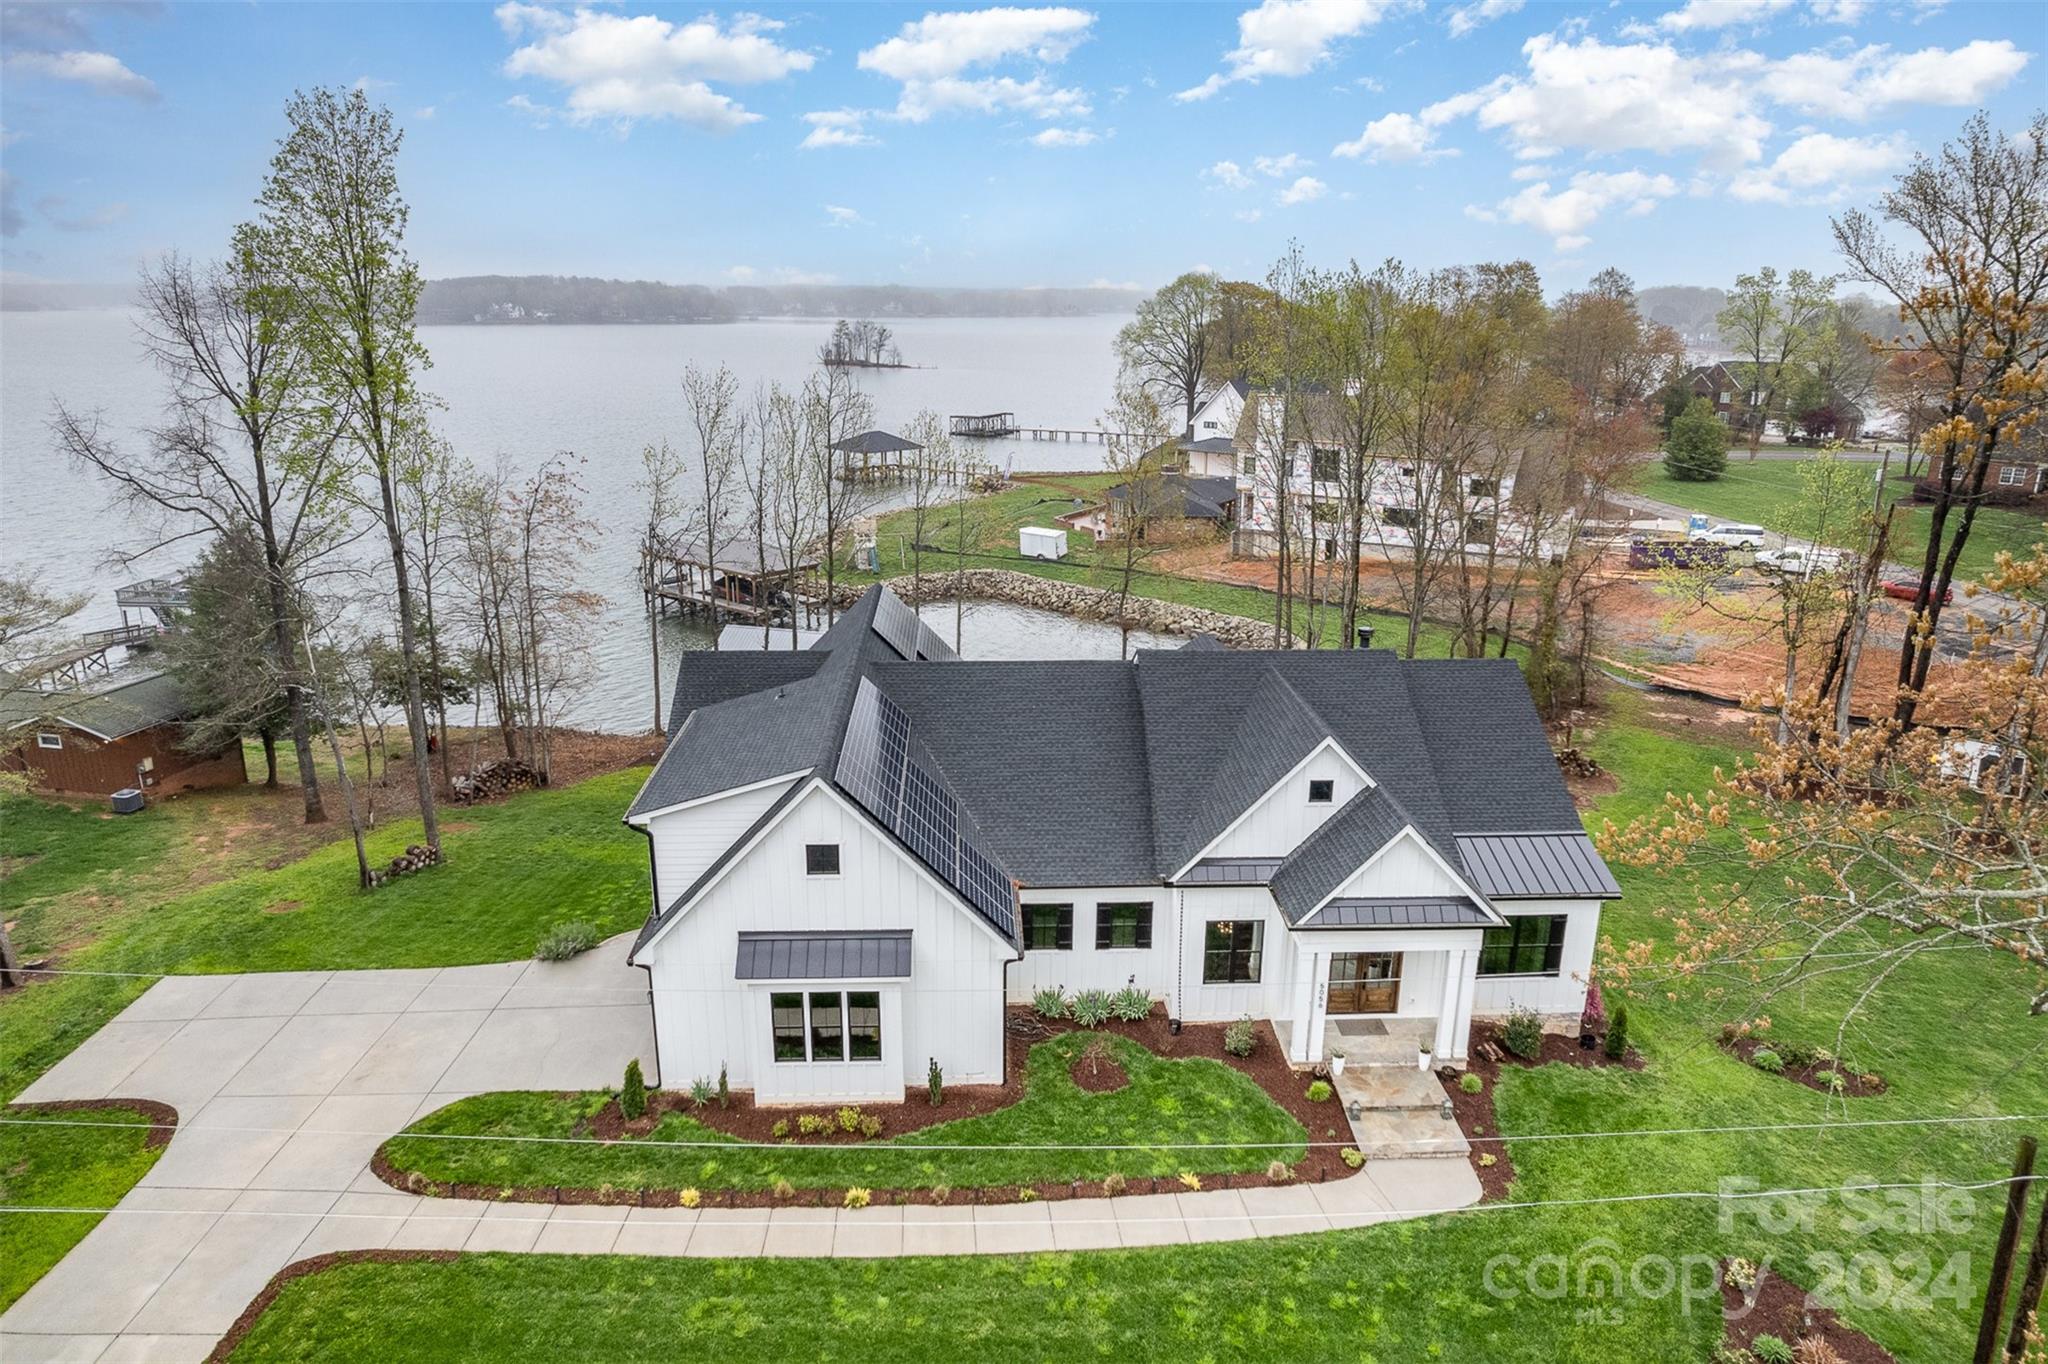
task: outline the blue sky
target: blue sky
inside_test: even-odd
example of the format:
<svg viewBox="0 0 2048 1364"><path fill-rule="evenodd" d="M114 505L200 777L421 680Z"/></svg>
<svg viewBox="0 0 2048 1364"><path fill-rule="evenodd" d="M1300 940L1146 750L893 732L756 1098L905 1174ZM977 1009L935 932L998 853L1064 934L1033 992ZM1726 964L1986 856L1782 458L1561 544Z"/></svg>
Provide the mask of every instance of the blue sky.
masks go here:
<svg viewBox="0 0 2048 1364"><path fill-rule="evenodd" d="M5 4L0 262L11 277L125 281L143 256L171 248L207 256L249 210L293 87L363 83L408 129L401 177L413 209L410 247L429 275L549 272L705 282L804 280L990 285L1156 283L1189 266L1257 276L1292 237L1319 263L1398 256L1419 267L1525 256L1559 289L1615 263L1644 283L1721 283L1758 264L1834 268L1827 214L1871 198L1916 149L1933 149L1978 106L2012 129L2045 103L2043 6L1914 0L1700 0L1582 5L1523 0L1266 0L1260 4L1106 4L965 9L847 3L710 9L629 1L607 4Z"/></svg>

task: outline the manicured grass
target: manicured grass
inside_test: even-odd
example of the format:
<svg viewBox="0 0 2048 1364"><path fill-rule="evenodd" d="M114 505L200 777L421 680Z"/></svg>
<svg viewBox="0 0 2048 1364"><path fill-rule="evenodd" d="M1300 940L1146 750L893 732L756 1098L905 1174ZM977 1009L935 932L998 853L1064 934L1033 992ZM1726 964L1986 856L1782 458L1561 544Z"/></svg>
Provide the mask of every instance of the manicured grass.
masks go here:
<svg viewBox="0 0 2048 1364"><path fill-rule="evenodd" d="M1514 1144L1514 1203L1536 1204L1323 1235L1221 1245L996 1259L788 1263L472 1256L455 1263L351 1267L291 1284L238 1356L257 1360L366 1357L371 1339L406 1339L432 1358L484 1359L542 1352L561 1358L868 1358L1034 1360L1092 1354L1131 1359L1306 1358L1632 1361L1707 1358L1720 1331L1719 1300L1658 1291L1665 1268L1696 1275L1721 1255L1766 1260L1808 1288L1824 1285L1827 1254L1862 1265L1863 1283L1840 1310L1902 1360L1936 1362L1967 1356L2001 1202L1998 1192L1957 1195L1945 1226L1868 1217L1879 1197L1817 1199L1803 1224L1764 1223L1787 1206L1712 1202L1724 1179L1753 1180L1762 1188L1829 1187L1860 1181L1984 1180L2005 1174L2020 1123L1548 1139ZM2006 959L1951 952L1923 958L1881 992L1849 1034L1845 1050L1891 1082L1887 1095L1845 1103L1751 1069L1714 1045L1720 1022L1751 1013L1752 1001L1676 981L1650 983L1627 1004L1647 1070L1507 1069L1495 1094L1501 1129L1510 1134L1600 1133L1918 1117L2048 1113L2048 1021L2026 1015L2025 975ZM1745 733L1661 715L1663 700L1620 691L1584 740L1621 783L1587 823L1652 811L1669 789L1699 790L1746 747ZM1627 898L1607 909L1602 932L1615 941L1668 941L1682 903L1673 884L1651 871L1618 869ZM1847 976L1768 1003L1773 1036L1830 1043L1855 982ZM1611 1262L1625 1275L1620 1298L1582 1296L1576 1285ZM1914 1300L1914 1278L1948 1291L1940 1270L1960 1267L1961 1299ZM1709 1198L1649 1203L1576 1202L1650 1193L1705 1193Z"/></svg>
<svg viewBox="0 0 2048 1364"><path fill-rule="evenodd" d="M162 1151L146 1145L149 1132L132 1124L149 1122L147 1115L128 1109L79 1110L62 1115L68 1125L37 1128L0 1124L0 1203L11 1207L110 1208L152 1167ZM101 1214L85 1212L76 1214L20 1213L0 1216L0 1311L4 1311L101 1220Z"/></svg>
<svg viewBox="0 0 2048 1364"><path fill-rule="evenodd" d="M1115 591L1122 579L1115 545L1096 545L1086 531L1069 532L1069 558L1055 563L1019 555L1017 530L1023 526L1050 524L1053 517L1075 509L1073 497L1059 495L1067 487L1094 499L1115 480L1104 474L1058 476L1058 487L1032 482L975 500L969 518L976 533L964 559L967 568L999 568ZM1141 564L1134 577L1134 594L1270 623L1275 611L1275 594L1261 589L1176 576ZM880 576L841 569L841 581L863 583L910 573L911 513L904 511L884 515L879 522ZM930 575L954 569L961 525L950 505L930 511L923 542L943 552L924 554L922 571ZM1337 647L1341 640L1341 612L1334 606L1315 608L1299 600L1295 605L1295 633L1305 635L1313 614L1323 647ZM1405 614L1364 611L1359 620L1376 628L1376 645L1401 648L1408 624ZM1453 634L1441 625L1425 621L1417 646L1424 657L1449 654Z"/></svg>
<svg viewBox="0 0 2048 1364"><path fill-rule="evenodd" d="M1754 522L1768 526L1801 493L1800 463L1787 460L1747 462L1739 452L1731 452L1728 470L1721 479L1699 483L1671 480L1661 459L1650 461L1639 469L1633 489L1642 495L1705 513L1719 520ZM2038 514L2022 510L1987 506L1979 510L1957 569L1960 579L1978 580L1993 568L1997 551L2005 550L2024 557L2033 544L2048 535ZM1898 508L1893 520L1888 560L1917 570L1924 560L1930 517L1929 506L1911 501L1912 480L1895 476L1888 481L1887 499L1896 499ZM1875 465L1859 465L1865 472L1866 490L1875 476Z"/></svg>
<svg viewBox="0 0 2048 1364"><path fill-rule="evenodd" d="M385 1150L394 1165L441 1183L756 1191L786 1179L794 1187L971 1188L1100 1179L1114 1171L1130 1177L1262 1170L1275 1159L1291 1163L1302 1157L1307 1133L1252 1080L1215 1060L1164 1059L1128 1039L1076 1031L1040 1043L1028 1053L1023 1097L1008 1108L858 1145L827 1146L799 1138L780 1145L744 1143L680 1113L666 1114L643 1144L553 1145L394 1138ZM570 1096L503 1092L461 1100L413 1124L408 1133L569 1137L613 1095L600 1092ZM1089 1093L1073 1083L1069 1067L1098 1038L1124 1068L1131 1082L1119 1092ZM1247 1142L1200 1151L1084 1151L992 1149L1045 1144L1119 1145ZM987 1151L920 1152L919 1148L950 1145L987 1146ZM653 1145L659 1142L730 1142L729 1149Z"/></svg>
<svg viewBox="0 0 2048 1364"><path fill-rule="evenodd" d="M115 817L103 807L8 795L0 797L0 855L7 872L0 880L0 913L12 920L35 901L67 894L89 886L98 894L116 894L121 881L148 874L153 865L170 854L187 831L176 807L155 805L134 816ZM33 925L24 925L22 949L32 953L41 945L31 936Z"/></svg>

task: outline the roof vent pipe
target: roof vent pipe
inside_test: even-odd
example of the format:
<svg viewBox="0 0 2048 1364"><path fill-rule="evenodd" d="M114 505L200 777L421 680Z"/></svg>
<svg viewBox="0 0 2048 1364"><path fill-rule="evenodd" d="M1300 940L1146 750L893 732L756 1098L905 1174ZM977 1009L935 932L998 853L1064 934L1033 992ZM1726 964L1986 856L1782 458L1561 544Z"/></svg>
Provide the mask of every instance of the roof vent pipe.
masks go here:
<svg viewBox="0 0 2048 1364"><path fill-rule="evenodd" d="M1375 627L1368 624L1361 624L1356 627L1356 646L1361 649L1371 648Z"/></svg>

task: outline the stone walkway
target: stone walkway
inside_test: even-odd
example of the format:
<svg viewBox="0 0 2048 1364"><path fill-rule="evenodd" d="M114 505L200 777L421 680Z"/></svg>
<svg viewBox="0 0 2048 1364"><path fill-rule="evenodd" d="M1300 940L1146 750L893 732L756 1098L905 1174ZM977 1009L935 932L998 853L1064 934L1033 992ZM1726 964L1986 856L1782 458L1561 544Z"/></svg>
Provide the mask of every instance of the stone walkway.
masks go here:
<svg viewBox="0 0 2048 1364"><path fill-rule="evenodd" d="M621 939L566 964L522 962L443 969L171 977L159 983L20 1095L20 1102L131 1097L170 1103L181 1115L176 1135L154 1168L74 1250L0 1318L0 1360L177 1361L202 1359L271 1276L290 1262L331 1251L366 1248L700 1256L879 1256L1042 1252L1242 1239L1358 1226L1472 1204L1481 1191L1463 1161L1381 1160L1338 1184L980 1207L733 1210L632 1209L419 1198L392 1190L367 1169L376 1147L420 1115L477 1091L613 1087L634 1055L651 1069L652 1045L644 974L626 967Z"/></svg>

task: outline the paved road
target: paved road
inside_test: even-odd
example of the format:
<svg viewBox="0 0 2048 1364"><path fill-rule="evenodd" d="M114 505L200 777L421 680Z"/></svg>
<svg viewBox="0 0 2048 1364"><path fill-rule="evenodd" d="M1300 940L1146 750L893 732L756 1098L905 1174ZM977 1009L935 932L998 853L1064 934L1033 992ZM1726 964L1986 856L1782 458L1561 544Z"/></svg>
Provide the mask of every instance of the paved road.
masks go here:
<svg viewBox="0 0 2048 1364"><path fill-rule="evenodd" d="M612 1087L631 1058L652 1059L645 975L626 967L623 936L567 964L520 962L444 969L170 977L160 982L19 1096L21 1102L121 1097L174 1105L182 1118L168 1149L135 1190L0 1319L0 1360L200 1361L278 1269L315 1254L362 1248L712 1256L874 1256L1011 1253L1240 1239L1365 1225L1473 1204L1481 1191L1462 1159L1377 1159L1361 1175L1326 1185L981 1207L738 1210L624 1209L421 1198L393 1191L367 1168L377 1146L421 1115L476 1091Z"/></svg>

